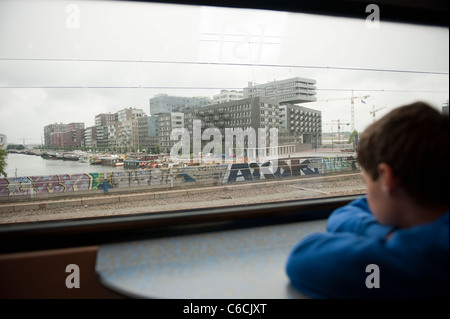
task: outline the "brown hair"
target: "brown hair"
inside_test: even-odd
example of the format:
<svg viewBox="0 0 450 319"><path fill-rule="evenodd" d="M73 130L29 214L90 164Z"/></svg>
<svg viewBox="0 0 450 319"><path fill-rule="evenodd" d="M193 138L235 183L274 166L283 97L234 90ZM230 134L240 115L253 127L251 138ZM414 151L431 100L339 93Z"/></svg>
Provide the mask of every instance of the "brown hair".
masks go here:
<svg viewBox="0 0 450 319"><path fill-rule="evenodd" d="M404 189L418 205L427 206L449 206L449 115L441 113L426 103L417 102L412 104L402 106L395 109L369 126L361 135L357 151L358 161L374 181L378 179L378 164L385 163L390 165L395 175L401 182Z"/></svg>

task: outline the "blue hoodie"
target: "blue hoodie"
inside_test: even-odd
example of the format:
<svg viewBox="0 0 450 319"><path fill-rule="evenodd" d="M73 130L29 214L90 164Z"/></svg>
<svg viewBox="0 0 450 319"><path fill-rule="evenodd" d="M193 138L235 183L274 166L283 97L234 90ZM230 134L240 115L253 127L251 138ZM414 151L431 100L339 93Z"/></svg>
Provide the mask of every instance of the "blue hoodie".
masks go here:
<svg viewBox="0 0 450 319"><path fill-rule="evenodd" d="M286 270L293 286L305 294L313 298L331 298L335 299L352 298L449 298L449 211L433 222L419 225L406 229L395 229L388 241L386 237L393 227L379 224L369 209L366 197L362 197L334 211L328 218L326 232L308 235L295 246L287 261Z"/></svg>

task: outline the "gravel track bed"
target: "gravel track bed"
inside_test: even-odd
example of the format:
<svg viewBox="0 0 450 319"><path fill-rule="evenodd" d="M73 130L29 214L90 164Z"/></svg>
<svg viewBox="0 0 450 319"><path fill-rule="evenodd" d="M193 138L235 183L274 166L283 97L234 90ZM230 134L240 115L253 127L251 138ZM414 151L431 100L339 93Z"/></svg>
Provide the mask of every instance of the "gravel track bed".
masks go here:
<svg viewBox="0 0 450 319"><path fill-rule="evenodd" d="M360 175L353 174L348 176L338 177L329 176L321 178L307 179L302 179L297 182L284 183L280 182L269 186L263 185L255 187L233 189L233 187L218 187L216 191L208 191L203 193L183 195L161 199L153 199L130 202L123 202L111 204L76 206L71 206L60 208L52 208L22 211L11 213L0 213L0 224L26 222L34 222L41 221L119 215L142 213L160 212L186 209L241 205L299 199L327 197L361 194L365 194L365 185Z"/></svg>

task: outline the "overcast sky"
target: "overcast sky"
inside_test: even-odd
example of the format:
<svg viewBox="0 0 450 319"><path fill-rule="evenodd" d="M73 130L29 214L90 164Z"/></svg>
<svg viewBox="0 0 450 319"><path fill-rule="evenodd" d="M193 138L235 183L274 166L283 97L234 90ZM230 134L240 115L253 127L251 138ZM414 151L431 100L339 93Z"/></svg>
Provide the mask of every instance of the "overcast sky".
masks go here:
<svg viewBox="0 0 450 319"><path fill-rule="evenodd" d="M142 108L149 115L149 99L160 93L182 96L212 96L219 93L221 89L242 89L250 82L263 83L295 77L305 77L317 80L317 102L303 105L323 111L323 132L337 131L335 126L327 124L339 119L345 123L351 120L350 104L351 88L356 96L370 95L365 104L355 99L355 128L360 131L373 121L369 112L374 108L384 108L377 113L378 118L394 107L420 100L427 102L439 109L448 100L449 76L449 34L447 28L395 24L383 21L383 9L381 6L379 28L369 27L364 19L345 19L279 12L141 3L97 1L0 1L0 134L6 134L9 143L41 144L44 126L53 123L85 122L86 127L94 125L94 116L100 113L115 112L126 107ZM370 71L357 69L392 70L388 71ZM370 13L361 12L363 18Z"/></svg>

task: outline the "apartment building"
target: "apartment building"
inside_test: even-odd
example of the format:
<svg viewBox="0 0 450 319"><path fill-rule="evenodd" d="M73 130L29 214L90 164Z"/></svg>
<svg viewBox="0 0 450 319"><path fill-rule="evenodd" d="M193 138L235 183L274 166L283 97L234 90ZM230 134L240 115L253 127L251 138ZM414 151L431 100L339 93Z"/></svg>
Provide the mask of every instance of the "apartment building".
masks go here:
<svg viewBox="0 0 450 319"><path fill-rule="evenodd" d="M172 140L170 136L173 129L178 128L184 128L184 113L178 112L172 112L170 113L162 113L158 115L158 137L160 150L163 152L169 153L172 146L179 140Z"/></svg>
<svg viewBox="0 0 450 319"><path fill-rule="evenodd" d="M298 77L294 77L289 79L274 81L263 84L254 84L250 81L247 87L243 89L244 98L259 97L263 97L272 99L277 101L281 104L294 104L317 101L316 94L316 80Z"/></svg>
<svg viewBox="0 0 450 319"><path fill-rule="evenodd" d="M187 97L171 96L167 94L159 94L154 97L150 99L150 116L156 116L162 113L179 112L183 112L185 109L198 107L214 103L212 99L208 97Z"/></svg>
<svg viewBox="0 0 450 319"><path fill-rule="evenodd" d="M230 90L220 90L222 91L218 94L213 96L213 103L216 104L224 103L237 100L243 99L244 97L243 91L238 91L234 90L228 91Z"/></svg>

